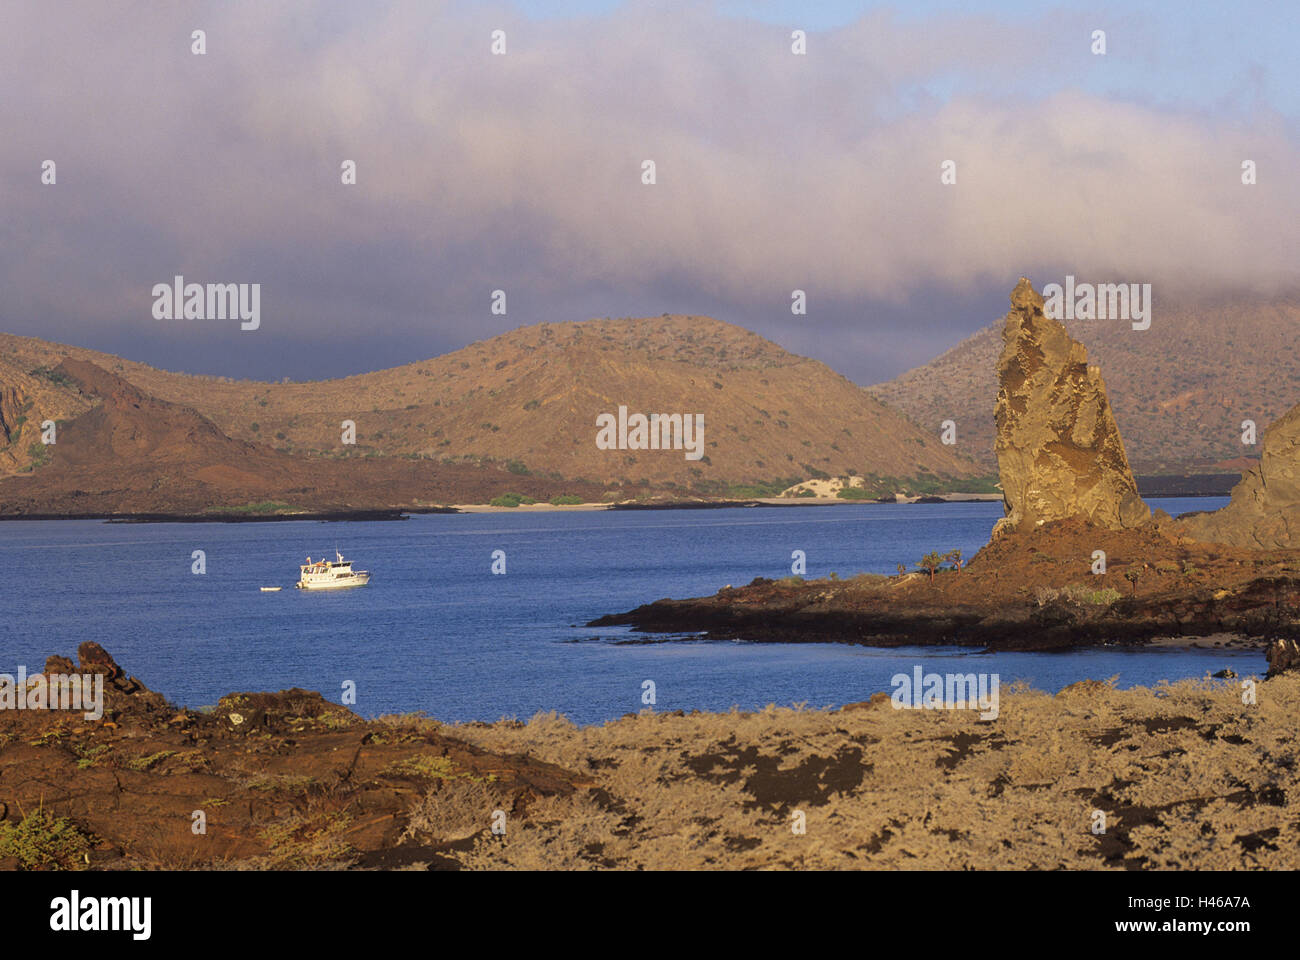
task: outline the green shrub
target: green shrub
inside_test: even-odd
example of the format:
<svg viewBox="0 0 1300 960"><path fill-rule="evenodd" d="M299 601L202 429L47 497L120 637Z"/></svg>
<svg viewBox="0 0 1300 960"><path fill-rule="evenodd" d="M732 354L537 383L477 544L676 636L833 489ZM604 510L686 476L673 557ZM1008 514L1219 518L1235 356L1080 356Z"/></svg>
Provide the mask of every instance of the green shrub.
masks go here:
<svg viewBox="0 0 1300 960"><path fill-rule="evenodd" d="M805 478L801 476L735 483L704 480L691 484L691 489L700 495L717 496L727 499L751 499L779 497L786 489L802 482ZM699 476L700 471L692 469L692 472Z"/></svg>
<svg viewBox="0 0 1300 960"><path fill-rule="evenodd" d="M41 807L26 816L17 824L10 822L0 823L0 858L15 858L21 867L28 870L52 867L64 869L77 868L90 845L86 836L67 818L53 818Z"/></svg>
<svg viewBox="0 0 1300 960"><path fill-rule="evenodd" d="M558 495L554 497L549 501L551 505L557 506L570 505L577 505L584 502L580 496L564 494L566 495Z"/></svg>
<svg viewBox="0 0 1300 960"><path fill-rule="evenodd" d="M1121 593L1117 589L1109 588L1095 589L1080 583L1072 583L1065 586L1059 593L1062 598L1079 604L1092 605L1110 605L1121 599Z"/></svg>
<svg viewBox="0 0 1300 960"><path fill-rule="evenodd" d="M276 501L262 501L235 506L218 506L209 508L207 512L212 513L255 514L273 514L285 512L295 512L300 509L289 503Z"/></svg>
<svg viewBox="0 0 1300 960"><path fill-rule="evenodd" d="M850 500L863 500L874 499L872 492L862 487L845 487L837 492L836 496L841 499Z"/></svg>
<svg viewBox="0 0 1300 960"><path fill-rule="evenodd" d="M537 502L534 498L518 493L508 492L490 500L489 505L493 506L514 508L523 505L531 505Z"/></svg>

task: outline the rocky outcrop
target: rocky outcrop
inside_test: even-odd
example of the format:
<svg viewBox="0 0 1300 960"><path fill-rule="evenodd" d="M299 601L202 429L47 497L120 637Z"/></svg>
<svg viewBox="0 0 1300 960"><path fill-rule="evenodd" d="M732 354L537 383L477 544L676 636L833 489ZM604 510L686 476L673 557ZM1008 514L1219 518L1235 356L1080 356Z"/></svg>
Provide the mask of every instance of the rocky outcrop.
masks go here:
<svg viewBox="0 0 1300 960"><path fill-rule="evenodd" d="M1085 346L1071 338L1060 322L1045 315L1041 296L1023 276L1010 297L1012 308L1005 318L996 409L996 450L1006 513L993 532L998 536L1023 526L1032 527L1051 521L1077 517L1110 529L1134 528L1150 521L1150 511L1140 498L1098 368L1088 364Z"/></svg>
<svg viewBox="0 0 1300 960"><path fill-rule="evenodd" d="M11 443L19 432L23 421L27 399L23 391L17 387L5 385L0 385L0 442Z"/></svg>
<svg viewBox="0 0 1300 960"><path fill-rule="evenodd" d="M1295 639L1281 638L1274 641L1269 647L1266 653L1269 669L1266 676L1270 678L1279 674L1289 671L1300 671L1300 646Z"/></svg>
<svg viewBox="0 0 1300 960"><path fill-rule="evenodd" d="M102 676L102 716L83 709L0 709L0 841L20 826L25 842L0 843L0 871L67 869L209 869L397 868L417 863L457 867L451 854L472 847L480 836L490 838L490 811L504 809L522 830L563 797L584 797L595 782L589 775L518 754L504 755L446 735L439 723L412 715L369 721L309 690L224 695L211 709L192 710L171 702L128 673L98 643L84 642L79 648L76 668L71 657L54 654L46 660L46 675ZM207 830L195 841L195 811L202 811ZM45 689L29 675L27 690Z"/></svg>
<svg viewBox="0 0 1300 960"><path fill-rule="evenodd" d="M1191 516L1180 521L1179 525L1186 534L1200 540L1267 549L1300 547L1300 404L1265 430L1260 462L1244 474L1232 492L1229 504L1218 511Z"/></svg>
<svg viewBox="0 0 1300 960"><path fill-rule="evenodd" d="M27 370L10 355L0 355L0 476L18 473L27 474L47 461L51 452L38 442L42 437L44 422L49 421L62 424L89 408L92 404L72 384L45 367Z"/></svg>

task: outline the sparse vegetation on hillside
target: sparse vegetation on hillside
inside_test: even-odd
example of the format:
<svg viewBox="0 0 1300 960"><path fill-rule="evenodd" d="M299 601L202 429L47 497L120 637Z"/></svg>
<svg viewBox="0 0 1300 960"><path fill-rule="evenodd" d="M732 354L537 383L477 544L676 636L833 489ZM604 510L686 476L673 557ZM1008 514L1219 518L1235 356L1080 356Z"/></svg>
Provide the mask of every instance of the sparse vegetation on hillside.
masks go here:
<svg viewBox="0 0 1300 960"><path fill-rule="evenodd" d="M43 366L39 366L29 372L34 376L41 377L58 386L71 389L75 388L75 384L67 376Z"/></svg>
<svg viewBox="0 0 1300 960"><path fill-rule="evenodd" d="M29 445L28 452L31 468L38 468L46 465L49 461L50 452L48 445L41 440L35 440Z"/></svg>

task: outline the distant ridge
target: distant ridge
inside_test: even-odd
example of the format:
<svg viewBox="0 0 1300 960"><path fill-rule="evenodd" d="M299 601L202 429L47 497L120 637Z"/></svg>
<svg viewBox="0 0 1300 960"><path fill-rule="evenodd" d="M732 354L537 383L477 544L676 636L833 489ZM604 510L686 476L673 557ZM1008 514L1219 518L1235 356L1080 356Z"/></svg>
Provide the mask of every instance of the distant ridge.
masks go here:
<svg viewBox="0 0 1300 960"><path fill-rule="evenodd" d="M1099 365L1108 385L1111 404L1133 469L1142 474L1187 474L1229 471L1245 457L1258 458L1260 447L1241 444L1243 420L1255 420L1258 434L1300 400L1300 300L1294 297L1273 298L1244 297L1192 305L1173 305L1162 300L1157 289L1150 330L1136 331L1123 320L1066 320L1067 331L1086 345L1091 363ZM1001 325L999 320L924 365L868 389L927 429L937 430L944 419L957 422L958 450L985 464L993 465L993 414Z"/></svg>
<svg viewBox="0 0 1300 960"><path fill-rule="evenodd" d="M576 479L593 484L710 495L737 484L786 485L793 479L853 473L874 478L882 490L908 484L929 489L961 484L987 472L822 363L799 357L740 327L704 317L667 315L648 319L606 319L525 327L435 358L377 372L311 383L265 383L172 373L110 355L13 335L0 335L0 384L29 370L55 367L65 356L89 362L118 375L154 398L194 409L230 437L296 455L422 457L451 462L507 464L516 475ZM692 462L681 451L599 450L595 443L597 415L616 412L621 404L633 412L703 414L706 426L703 458ZM85 410L86 399L46 378L40 378L43 393L38 407L66 406L65 416ZM356 446L341 444L341 423L356 423Z"/></svg>
<svg viewBox="0 0 1300 960"><path fill-rule="evenodd" d="M185 517L246 519L276 516L393 516L400 510L435 508L451 501L480 503L512 491L543 500L562 494L595 501L605 493L601 487L513 475L503 468L400 458L307 458L283 453L262 444L231 438L192 407L156 398L115 374L87 361L67 358L40 377L75 395L89 409L57 427L54 444L34 443L34 455L26 470L0 480L0 517L121 517L175 519Z"/></svg>

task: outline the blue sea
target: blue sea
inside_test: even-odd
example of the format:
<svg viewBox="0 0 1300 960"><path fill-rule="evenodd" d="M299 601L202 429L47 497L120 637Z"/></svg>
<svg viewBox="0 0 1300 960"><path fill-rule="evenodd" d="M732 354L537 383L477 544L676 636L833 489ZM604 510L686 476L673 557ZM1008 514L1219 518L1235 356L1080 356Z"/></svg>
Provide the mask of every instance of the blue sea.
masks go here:
<svg viewBox="0 0 1300 960"><path fill-rule="evenodd" d="M1204 675L1231 666L1238 674L1262 673L1266 665L1260 652L1092 649L1065 653L997 653L924 647L885 650L845 644L779 644L685 640L647 644L620 643L640 636L622 628L588 628L582 623L657 599L711 594L722 586L790 575L792 551L806 552L808 577L893 572L933 549L976 552L1002 512L998 502L687 510L416 515L402 522L111 524L95 521L0 522L0 566L5 572L5 615L0 620L0 673L40 670L49 653L72 655L83 640L99 641L131 675L178 703L200 708L228 692L310 688L338 702L345 681L356 683L356 709L365 716L421 710L446 721L493 720L555 710L584 725L640 710L643 682L654 680L657 710L759 708L769 703L823 707L864 700L919 663L926 671L999 673L1003 686L1019 679L1051 693L1079 679L1118 676L1123 687ZM298 564L337 550L374 575L368 587L331 593L295 591ZM1151 500L1171 513L1220 507L1227 498ZM492 554L504 550L506 574L492 574ZM203 551L206 573L194 574L194 551ZM281 593L261 593L263 585L282 585Z"/></svg>

